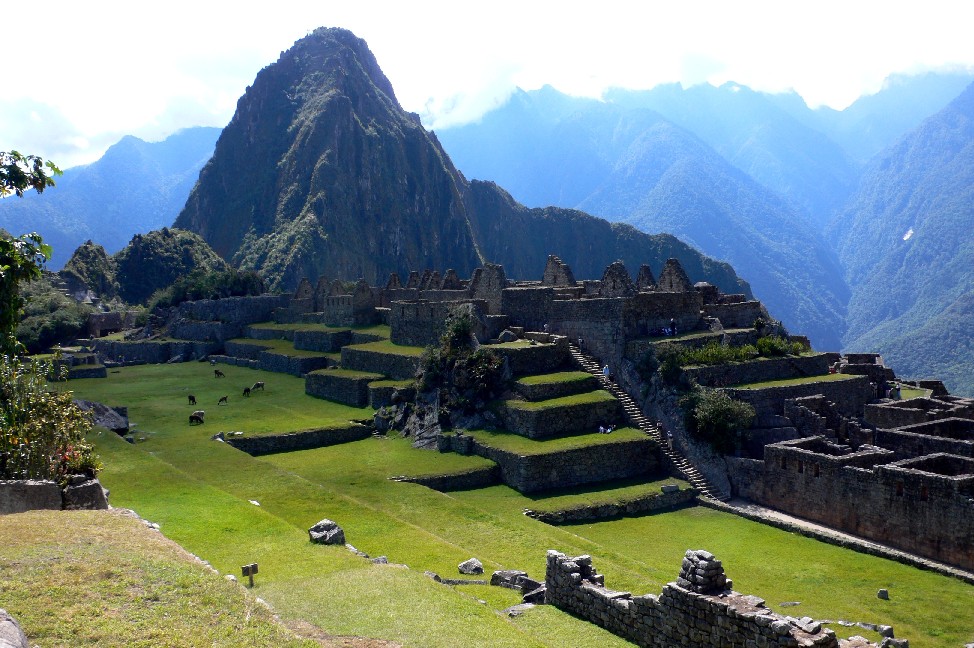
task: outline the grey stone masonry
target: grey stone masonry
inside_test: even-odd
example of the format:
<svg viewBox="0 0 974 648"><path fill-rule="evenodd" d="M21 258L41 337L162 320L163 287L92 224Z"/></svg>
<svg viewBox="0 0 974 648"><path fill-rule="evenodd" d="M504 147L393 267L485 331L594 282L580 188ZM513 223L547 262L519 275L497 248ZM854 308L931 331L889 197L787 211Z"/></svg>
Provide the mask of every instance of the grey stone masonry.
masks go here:
<svg viewBox="0 0 974 648"><path fill-rule="evenodd" d="M52 481L26 480L2 480L0 484L0 514L20 513L31 510L60 510L62 506L62 499L61 492L56 483Z"/></svg>
<svg viewBox="0 0 974 648"><path fill-rule="evenodd" d="M324 369L307 373L305 379L306 383L305 388L308 395L337 402L356 407L365 407L369 401L369 383L385 378L381 374L335 369Z"/></svg>
<svg viewBox="0 0 974 648"><path fill-rule="evenodd" d="M699 588L708 588L714 593L699 593L680 586L679 581L667 584L660 595L635 596L606 588L603 576L597 573L590 556L569 557L549 549L545 577L547 603L596 624L625 639L643 647L670 648L674 646L709 648L716 646L741 646L784 647L813 646L836 648L851 644L838 640L833 631L808 618L797 619L776 614L758 597L739 594L728 588L717 590L723 571L719 561L706 551L688 551L681 574L698 581ZM876 644L867 642L854 645L875 648Z"/></svg>

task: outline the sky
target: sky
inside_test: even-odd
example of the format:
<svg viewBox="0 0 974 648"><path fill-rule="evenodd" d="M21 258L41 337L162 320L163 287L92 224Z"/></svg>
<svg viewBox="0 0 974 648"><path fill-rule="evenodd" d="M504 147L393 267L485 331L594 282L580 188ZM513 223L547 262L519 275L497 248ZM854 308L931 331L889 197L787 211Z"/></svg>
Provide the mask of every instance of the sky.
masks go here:
<svg viewBox="0 0 974 648"><path fill-rule="evenodd" d="M0 89L0 149L44 156L65 168L94 161L126 134L156 142L186 126L225 126L253 77L297 40L319 26L348 28L368 43L405 109L419 113L428 129L472 121L503 102L517 88L532 90L548 84L570 95L598 97L610 86L640 89L677 81L684 84L736 82L767 93L794 90L812 107L844 108L861 95L876 93L889 75L974 68L974 3L941 0L876 2L851 0L753 1L544 0L440 1L294 0L221 2L173 0L166 2L47 0L36 10L5 17L2 32L9 68Z"/></svg>

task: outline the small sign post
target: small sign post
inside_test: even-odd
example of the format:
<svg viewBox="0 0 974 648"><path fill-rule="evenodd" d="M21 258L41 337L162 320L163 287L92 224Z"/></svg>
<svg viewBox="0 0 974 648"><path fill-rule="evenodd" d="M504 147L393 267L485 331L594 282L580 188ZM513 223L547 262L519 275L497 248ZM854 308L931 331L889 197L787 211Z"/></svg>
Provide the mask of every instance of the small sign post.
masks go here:
<svg viewBox="0 0 974 648"><path fill-rule="evenodd" d="M253 564L243 565L242 568L242 575L248 577L249 577L249 587L253 589L254 583L254 575L258 573L258 563L251 563Z"/></svg>

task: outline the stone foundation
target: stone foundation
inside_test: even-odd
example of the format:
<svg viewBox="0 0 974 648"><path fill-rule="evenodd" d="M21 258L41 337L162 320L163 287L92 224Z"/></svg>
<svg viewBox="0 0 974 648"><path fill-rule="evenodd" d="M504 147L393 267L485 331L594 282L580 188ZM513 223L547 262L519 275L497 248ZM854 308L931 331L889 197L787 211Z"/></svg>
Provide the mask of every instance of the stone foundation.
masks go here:
<svg viewBox="0 0 974 648"><path fill-rule="evenodd" d="M763 599L734 592L723 574L723 566L706 551L687 551L678 581L665 585L660 595L633 596L628 592L611 591L604 586L604 577L597 573L589 556L569 557L550 549L547 554L546 583L546 602L598 625L639 646L665 648L680 646L695 648L711 648L715 646L760 646L769 648L807 646L838 648L845 644L837 639L833 631L810 619L795 619L777 614L766 607ZM703 592L691 591L678 582ZM875 647L875 643L858 645Z"/></svg>
<svg viewBox="0 0 974 648"><path fill-rule="evenodd" d="M347 427L341 428L329 428L296 432L277 435L268 435L256 437L229 437L225 439L228 444L253 456L258 456L286 452L319 448L365 439L371 435L371 429L362 424L352 424Z"/></svg>
<svg viewBox="0 0 974 648"><path fill-rule="evenodd" d="M315 397L334 401L356 407L365 407L369 402L369 383L383 379L383 375L353 371L349 371L338 369L325 369L308 373L305 379L305 388L306 394Z"/></svg>

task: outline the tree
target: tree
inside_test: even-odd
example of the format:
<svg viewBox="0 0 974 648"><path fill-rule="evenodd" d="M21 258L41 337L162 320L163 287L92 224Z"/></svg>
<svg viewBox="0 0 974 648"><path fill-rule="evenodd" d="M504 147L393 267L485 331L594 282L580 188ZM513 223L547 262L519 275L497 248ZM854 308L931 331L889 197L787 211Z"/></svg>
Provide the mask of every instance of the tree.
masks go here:
<svg viewBox="0 0 974 648"><path fill-rule="evenodd" d="M17 151L4 152L0 150L0 197L4 197L14 192L18 197L22 197L24 192L32 188L41 193L48 187L56 186L52 176L59 176L63 173L56 165L49 161L44 161L41 157L33 155L24 156Z"/></svg>
<svg viewBox="0 0 974 648"><path fill-rule="evenodd" d="M0 353L12 353L21 350L14 335L21 316L24 302L19 293L19 284L39 277L44 263L51 258L51 247L43 243L41 236L35 232L14 239L8 235L0 235ZM61 175L61 170L51 162L34 155L25 156L16 151L0 152L0 198L14 193L20 198L30 187L41 193L48 187L54 186L53 176Z"/></svg>

